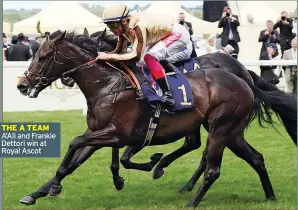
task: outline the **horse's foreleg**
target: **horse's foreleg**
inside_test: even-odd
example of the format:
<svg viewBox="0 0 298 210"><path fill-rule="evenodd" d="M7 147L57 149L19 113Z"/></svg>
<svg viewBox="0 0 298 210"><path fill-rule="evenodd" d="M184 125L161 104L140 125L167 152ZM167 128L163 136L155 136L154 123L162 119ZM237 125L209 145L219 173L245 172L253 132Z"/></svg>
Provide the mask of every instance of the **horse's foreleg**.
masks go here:
<svg viewBox="0 0 298 210"><path fill-rule="evenodd" d="M151 161L146 163L134 163L130 161L131 158L145 147L141 146L136 146L126 147L126 148L120 160L122 165L127 169L133 169L150 172L153 168L159 161L161 159L163 154L161 153L156 153L151 156Z"/></svg>
<svg viewBox="0 0 298 210"><path fill-rule="evenodd" d="M201 145L200 126L196 131L190 134L185 137L185 141L183 145L179 148L173 152L166 156L161 159L158 164L155 168L153 174L153 178L156 179L157 179L164 175L164 171L163 169L167 167L173 162L184 155L194 150L198 149Z"/></svg>
<svg viewBox="0 0 298 210"><path fill-rule="evenodd" d="M112 163L110 167L113 177L113 182L116 189L119 190L123 189L124 185L124 179L119 174L119 148L113 148L112 151Z"/></svg>
<svg viewBox="0 0 298 210"><path fill-rule="evenodd" d="M89 152L86 152L82 159L80 159L82 163L89 158L95 150L105 146L112 147L117 146L118 140L116 136L116 128L111 123L109 126L102 130L86 133L84 135L76 137L70 144L66 154L60 166L56 172L55 177L48 182L35 193L30 194L21 200L22 203L31 205L35 203L37 198L41 197L45 197L49 192L57 191L57 186L61 186L61 182L66 176L72 172L80 165L79 160L76 168L74 165L70 165L72 161L75 157L77 151L82 147L89 148ZM91 145L93 147L87 147Z"/></svg>
<svg viewBox="0 0 298 210"><path fill-rule="evenodd" d="M62 188L61 183L62 182L53 182L55 181L54 177L44 185L38 190L25 197L20 200L21 203L30 205L34 204L36 199L40 197L44 197L48 195L52 196L56 196L61 193ZM75 155L71 161L68 172L70 172L66 175L72 174L71 173L75 170L91 156L97 149L96 147L90 146L85 146L87 147L83 147L76 151Z"/></svg>

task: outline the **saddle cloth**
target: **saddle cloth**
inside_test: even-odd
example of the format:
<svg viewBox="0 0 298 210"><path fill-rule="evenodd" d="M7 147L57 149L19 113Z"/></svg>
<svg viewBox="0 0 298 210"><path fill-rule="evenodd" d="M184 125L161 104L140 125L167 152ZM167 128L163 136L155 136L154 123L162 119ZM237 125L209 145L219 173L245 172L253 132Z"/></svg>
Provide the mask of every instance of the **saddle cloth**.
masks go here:
<svg viewBox="0 0 298 210"><path fill-rule="evenodd" d="M175 102L175 111L181 111L187 109L194 108L194 100L189 82L187 78L183 74L191 71L199 69L200 67L198 60L192 58L183 62L175 63L174 65L178 70L180 72L168 72L166 73L170 88L174 98ZM164 101L162 95L162 91L153 77L150 73L149 69L144 65L138 65L134 64L133 68L130 64L131 69L136 76L141 86L144 95L148 103L163 103Z"/></svg>

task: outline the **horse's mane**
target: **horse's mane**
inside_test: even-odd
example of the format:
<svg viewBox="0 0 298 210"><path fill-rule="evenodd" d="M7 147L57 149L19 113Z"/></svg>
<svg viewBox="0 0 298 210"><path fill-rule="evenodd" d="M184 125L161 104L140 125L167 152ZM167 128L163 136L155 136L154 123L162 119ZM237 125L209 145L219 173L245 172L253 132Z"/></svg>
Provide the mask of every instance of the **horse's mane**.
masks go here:
<svg viewBox="0 0 298 210"><path fill-rule="evenodd" d="M89 36L92 37L101 37L103 41L104 41L109 44L116 47L118 40L117 36L115 36L115 35L111 33L107 33L107 31L105 30L103 31L99 31L94 33Z"/></svg>
<svg viewBox="0 0 298 210"><path fill-rule="evenodd" d="M76 32L72 31L68 32L67 32L64 38L64 39L73 44L87 51L93 55L95 58L98 54L97 48L100 46L95 42L95 41L88 37L85 37L85 36L81 34L77 34ZM51 34L50 37L51 40L55 38L64 33L63 31L58 30Z"/></svg>
<svg viewBox="0 0 298 210"><path fill-rule="evenodd" d="M101 33L102 35L103 31L98 31L93 33L89 36L92 37L98 37Z"/></svg>
<svg viewBox="0 0 298 210"><path fill-rule="evenodd" d="M65 40L82 49L83 52L84 50L88 52L96 58L98 54L98 52L99 44L94 41L94 37L87 37L82 34L78 34L74 31L70 31L65 34L64 40ZM50 37L51 40L54 39L60 35L61 35L65 32L58 30L51 34ZM122 74L117 71L114 71L114 74L118 74L120 75ZM106 72L111 72L110 70Z"/></svg>
<svg viewBox="0 0 298 210"><path fill-rule="evenodd" d="M114 35L110 34L106 34L104 38L104 42L105 41L109 44L116 47L118 40L118 38Z"/></svg>

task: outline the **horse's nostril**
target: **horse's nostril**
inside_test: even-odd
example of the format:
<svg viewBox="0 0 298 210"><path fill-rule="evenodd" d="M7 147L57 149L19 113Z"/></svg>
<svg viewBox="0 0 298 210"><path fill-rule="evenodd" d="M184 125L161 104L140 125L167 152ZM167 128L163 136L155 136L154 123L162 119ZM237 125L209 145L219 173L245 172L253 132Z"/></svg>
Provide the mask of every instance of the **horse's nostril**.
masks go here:
<svg viewBox="0 0 298 210"><path fill-rule="evenodd" d="M17 85L17 87L19 90L26 89L26 85L22 84L18 84L20 85Z"/></svg>
<svg viewBox="0 0 298 210"><path fill-rule="evenodd" d="M28 87L24 84L21 84L17 85L17 89L23 94L26 94L28 90Z"/></svg>

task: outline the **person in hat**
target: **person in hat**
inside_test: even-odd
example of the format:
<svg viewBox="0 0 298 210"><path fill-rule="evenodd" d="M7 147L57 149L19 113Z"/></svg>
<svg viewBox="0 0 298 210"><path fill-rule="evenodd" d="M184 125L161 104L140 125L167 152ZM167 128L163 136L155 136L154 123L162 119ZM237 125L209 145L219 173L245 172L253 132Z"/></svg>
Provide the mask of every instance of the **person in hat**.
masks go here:
<svg viewBox="0 0 298 210"><path fill-rule="evenodd" d="M13 61L12 54L12 53L14 49L14 44L15 46L18 42L18 38L15 34L14 36L12 36L11 42L11 46L8 48L7 53L7 61Z"/></svg>
<svg viewBox="0 0 298 210"><path fill-rule="evenodd" d="M277 76L274 72L274 69L276 69L276 66L260 66L261 73L261 77L268 82L269 82L273 84L278 84L279 82L279 80ZM275 57L279 55L277 45L274 43L270 43L268 46L266 51L261 54L260 59L261 60L271 60L275 58Z"/></svg>
<svg viewBox="0 0 298 210"><path fill-rule="evenodd" d="M181 25L173 18L168 17L164 15L160 16L156 14L153 16L143 12L138 12L130 13L128 7L121 3L115 3L105 9L103 13L103 21L118 38L118 43L116 49L110 53L99 52L97 59L103 60L122 61L133 60L140 61L144 61L156 81L161 88L164 94L165 103L169 106L173 106L175 103L168 83L164 69L160 62L164 62L167 64L189 59L192 52L192 44L190 40L190 35L186 28ZM129 42L133 43L133 47L131 51L127 53L122 53L123 46L125 42ZM175 68L171 65L167 65L167 68Z"/></svg>
<svg viewBox="0 0 298 210"><path fill-rule="evenodd" d="M224 7L223 12L218 24L218 28L223 28L221 39L221 46L225 47L229 44L230 45L234 48L234 51L230 55L236 59L238 59L239 51L239 44L241 41L240 36L238 31L238 27L240 26L239 18L238 16L233 14L231 8L229 7Z"/></svg>
<svg viewBox="0 0 298 210"><path fill-rule="evenodd" d="M11 57L13 61L28 61L32 56L31 52L30 54L30 49L28 45L27 47L25 40L26 38L23 33L19 33L21 34L18 34L18 43L14 45L14 48L11 54Z"/></svg>

